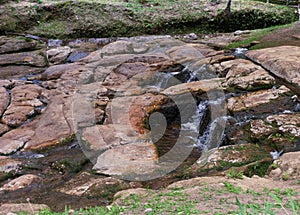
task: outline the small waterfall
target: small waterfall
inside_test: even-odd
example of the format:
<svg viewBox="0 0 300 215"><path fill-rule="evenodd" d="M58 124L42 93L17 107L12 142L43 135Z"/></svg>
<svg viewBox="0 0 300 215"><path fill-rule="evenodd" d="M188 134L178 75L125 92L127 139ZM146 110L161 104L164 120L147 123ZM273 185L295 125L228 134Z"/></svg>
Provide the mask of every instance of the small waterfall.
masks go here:
<svg viewBox="0 0 300 215"><path fill-rule="evenodd" d="M175 80L173 79L175 78L173 77L181 72L174 72L170 73L156 73L154 79L154 83L155 83L154 85L158 88L165 89L172 86L176 85L174 82L173 84L171 79Z"/></svg>

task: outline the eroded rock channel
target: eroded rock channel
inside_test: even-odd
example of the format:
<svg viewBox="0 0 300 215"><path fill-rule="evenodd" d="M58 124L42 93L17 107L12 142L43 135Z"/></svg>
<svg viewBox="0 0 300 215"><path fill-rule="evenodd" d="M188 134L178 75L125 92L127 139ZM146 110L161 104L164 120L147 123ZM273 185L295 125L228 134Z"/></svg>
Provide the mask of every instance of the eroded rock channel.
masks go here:
<svg viewBox="0 0 300 215"><path fill-rule="evenodd" d="M50 47L28 38L0 37L0 117L0 177L0 203L26 203L28 197L33 204L46 204L54 210L63 210L66 204L76 208L109 203L116 192L125 189L149 186L153 188L159 188L184 178L215 174L220 174L232 166L241 168L246 176L265 174L273 160L271 155L299 151L300 129L300 106L298 98L299 94L300 48L296 46L284 46L246 52L246 59L236 58L232 52L218 51L204 44L183 42L168 36L148 37L123 38L107 44L95 42L56 47Z"/></svg>

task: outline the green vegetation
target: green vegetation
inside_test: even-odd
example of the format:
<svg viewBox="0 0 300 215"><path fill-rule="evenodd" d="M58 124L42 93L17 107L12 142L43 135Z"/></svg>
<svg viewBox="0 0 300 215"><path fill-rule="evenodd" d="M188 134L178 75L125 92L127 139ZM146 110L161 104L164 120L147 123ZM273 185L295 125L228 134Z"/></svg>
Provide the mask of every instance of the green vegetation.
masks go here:
<svg viewBox="0 0 300 215"><path fill-rule="evenodd" d="M175 188L156 193L149 190L149 195L141 196L134 194L130 195L122 201L121 205L115 204L111 206L104 207L106 206L91 207L75 211L67 207L64 212L53 212L49 209L41 210L37 215L65 215L72 214L77 215L81 214L88 215L107 215L130 214L139 214L144 213L148 215L165 214L213 214L217 215L219 214L250 215L267 214L265 215L286 214L295 215L299 213L300 205L300 199L295 199L295 196L299 194L295 191L290 189L282 190L278 188L274 189L264 189L263 192L256 192L248 189L245 191L240 187L236 186L231 183L225 181L223 182L224 188L211 187L204 185L196 187L199 192L197 199L193 198L185 192L184 188ZM210 206L209 202L213 202L212 209L210 210L198 210L203 206ZM249 200L245 203L241 200L243 195L247 195ZM30 213L19 213L19 215L26 215Z"/></svg>
<svg viewBox="0 0 300 215"><path fill-rule="evenodd" d="M24 5L14 6L8 4L5 6L6 10L0 10L0 34L7 31L18 32L26 32L40 36L56 38L85 37L98 37L131 36L145 34L179 34L192 32L197 33L229 32L234 30L253 29L289 23L296 20L296 17L293 10L287 7L270 4L266 6L265 4L253 1L243 0L233 4L230 17L224 16L224 9L226 6L226 1L213 5L206 1L202 0L177 1L169 0L150 0L146 1L133 0L123 1L119 0L111 1L86 0L68 1L31 0L32 3L25 8Z"/></svg>
<svg viewBox="0 0 300 215"><path fill-rule="evenodd" d="M277 30L291 26L291 24L286 24L284 25L274 26L266 28L261 29L253 30L250 35L247 39L229 44L226 48L229 49L236 49L234 48L249 46L252 42L257 41L258 41L264 37L265 36ZM262 48L258 45L254 45L256 46L253 46L249 49L255 49Z"/></svg>
<svg viewBox="0 0 300 215"><path fill-rule="evenodd" d="M244 204L239 201L238 197L236 197L236 203L239 207L238 215L250 215L248 214L255 215L264 214L273 215L277 214L274 210L280 208L282 212L289 215L289 214L286 208L291 208L292 212L293 215L295 215L299 214L299 202L297 202L291 198L291 195L288 195L289 204L285 205L284 205L281 198L276 195L272 193L268 194L273 198L273 202L265 202L264 206L262 208L260 205L254 204Z"/></svg>
<svg viewBox="0 0 300 215"><path fill-rule="evenodd" d="M229 177L235 179L243 179L243 172L241 171L236 171L234 167L233 166L228 174Z"/></svg>

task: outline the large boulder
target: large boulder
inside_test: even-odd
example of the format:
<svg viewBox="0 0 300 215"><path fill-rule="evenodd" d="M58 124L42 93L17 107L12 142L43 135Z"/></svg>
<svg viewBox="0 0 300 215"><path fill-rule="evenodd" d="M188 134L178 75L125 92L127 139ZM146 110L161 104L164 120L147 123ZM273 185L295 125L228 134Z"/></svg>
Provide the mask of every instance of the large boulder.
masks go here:
<svg viewBox="0 0 300 215"><path fill-rule="evenodd" d="M270 172L270 177L276 178L277 179L288 180L295 179L299 179L300 175L300 153L299 151L297 152L291 152L283 154L278 160L275 160L273 165L271 166L275 168Z"/></svg>
<svg viewBox="0 0 300 215"><path fill-rule="evenodd" d="M254 90L270 88L275 84L275 78L271 76L268 72L261 67L255 64L248 60L242 59L234 59L236 60L227 61L220 63L217 70L220 74L226 72L226 85L231 88L236 88L240 90Z"/></svg>
<svg viewBox="0 0 300 215"><path fill-rule="evenodd" d="M298 93L300 89L300 72L299 74L300 67L300 63L298 59L300 58L300 47L296 46L279 46L281 47L266 48L266 49L247 51L246 56L255 62L261 65L273 74L281 78L290 84L294 85Z"/></svg>

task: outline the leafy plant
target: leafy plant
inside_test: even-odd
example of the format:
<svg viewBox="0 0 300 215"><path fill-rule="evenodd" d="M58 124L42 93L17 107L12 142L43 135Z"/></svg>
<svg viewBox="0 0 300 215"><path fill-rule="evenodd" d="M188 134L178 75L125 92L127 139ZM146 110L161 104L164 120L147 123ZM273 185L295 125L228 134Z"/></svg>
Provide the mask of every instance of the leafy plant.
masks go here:
<svg viewBox="0 0 300 215"><path fill-rule="evenodd" d="M235 169L233 166L228 174L229 177L235 179L243 179L243 172L241 171L235 171Z"/></svg>

